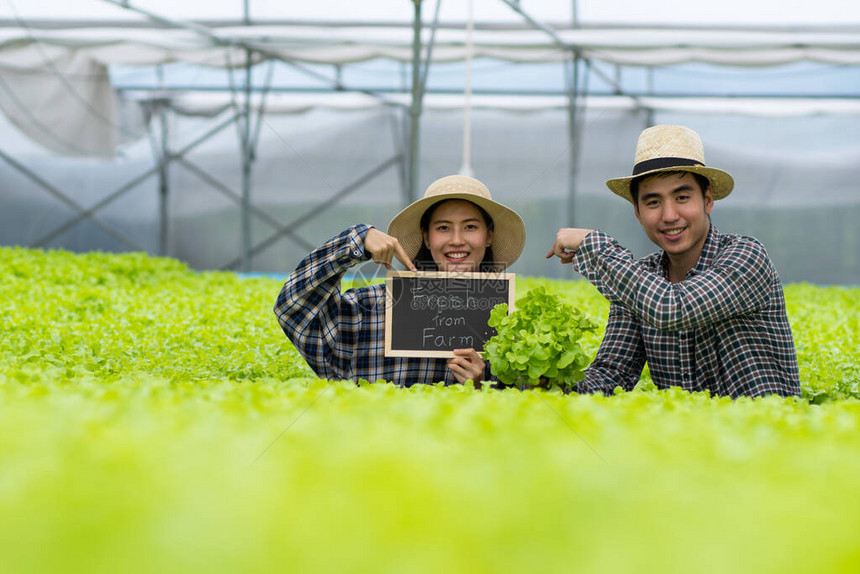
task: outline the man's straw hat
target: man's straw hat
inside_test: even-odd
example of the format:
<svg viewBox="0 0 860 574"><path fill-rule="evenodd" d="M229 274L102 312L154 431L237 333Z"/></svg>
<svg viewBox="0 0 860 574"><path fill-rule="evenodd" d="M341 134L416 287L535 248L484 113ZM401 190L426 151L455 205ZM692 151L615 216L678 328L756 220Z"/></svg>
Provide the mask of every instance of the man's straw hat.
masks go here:
<svg viewBox="0 0 860 574"><path fill-rule="evenodd" d="M696 132L684 126L666 125L658 125L645 129L640 135L637 144L632 175L608 180L606 184L611 191L629 201L633 202L630 190L630 183L634 178L667 171L683 171L701 174L709 180L713 199L717 200L726 197L732 191L734 184L732 176L723 170L711 167L706 167L702 140Z"/></svg>
<svg viewBox="0 0 860 574"><path fill-rule="evenodd" d="M422 198L409 205L394 217L388 227L388 234L398 239L411 259L414 259L423 243L420 221L426 210L437 203L446 200L460 199L468 201L483 208L490 216L494 223L492 247L495 262L507 267L514 263L522 252L525 241L525 226L521 217L513 210L493 200L487 186L478 180L467 176L451 175L437 180L430 184Z"/></svg>

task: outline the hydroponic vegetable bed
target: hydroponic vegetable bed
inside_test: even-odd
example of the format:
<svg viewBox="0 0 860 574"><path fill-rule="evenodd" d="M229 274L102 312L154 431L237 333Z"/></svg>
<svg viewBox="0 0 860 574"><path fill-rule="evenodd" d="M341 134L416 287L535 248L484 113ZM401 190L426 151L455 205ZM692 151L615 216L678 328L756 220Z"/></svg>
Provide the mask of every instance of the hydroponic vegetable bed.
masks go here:
<svg viewBox="0 0 860 574"><path fill-rule="evenodd" d="M176 261L139 255L73 254L2 248L0 370L0 558L3 572L612 572L856 572L860 566L860 400L860 289L790 284L786 297L800 362L804 399L723 399L673 390L653 391L645 378L637 391L608 397L529 391L427 386L400 389L389 385L318 381L279 330L271 310L280 282L225 273L194 273ZM583 336L583 349L594 355L605 323L606 303L587 283L520 279L518 293L540 285L561 295L602 327Z"/></svg>

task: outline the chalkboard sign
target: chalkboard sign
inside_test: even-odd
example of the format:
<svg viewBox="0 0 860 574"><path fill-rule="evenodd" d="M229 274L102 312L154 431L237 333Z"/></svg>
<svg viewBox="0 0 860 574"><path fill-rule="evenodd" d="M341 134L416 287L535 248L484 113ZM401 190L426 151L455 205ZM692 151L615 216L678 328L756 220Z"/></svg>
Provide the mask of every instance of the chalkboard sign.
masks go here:
<svg viewBox="0 0 860 574"><path fill-rule="evenodd" d="M515 295L515 275L511 273L491 273L409 272L391 271L386 274L385 355L396 357L453 357L453 349L473 348L480 352L486 342L495 334L495 330L487 325L491 310L496 304L507 303L512 312Z"/></svg>

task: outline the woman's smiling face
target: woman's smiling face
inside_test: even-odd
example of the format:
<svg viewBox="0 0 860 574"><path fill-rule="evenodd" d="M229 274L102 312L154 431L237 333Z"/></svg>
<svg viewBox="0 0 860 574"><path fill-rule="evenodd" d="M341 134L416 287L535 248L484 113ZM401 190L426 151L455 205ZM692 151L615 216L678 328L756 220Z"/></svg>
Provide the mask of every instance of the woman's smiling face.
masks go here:
<svg viewBox="0 0 860 574"><path fill-rule="evenodd" d="M463 200L448 200L436 206L430 218L428 229L423 232L424 242L430 251L433 259L440 271L470 272L479 270L487 248L491 245L493 232L488 228L481 211L471 202Z"/></svg>

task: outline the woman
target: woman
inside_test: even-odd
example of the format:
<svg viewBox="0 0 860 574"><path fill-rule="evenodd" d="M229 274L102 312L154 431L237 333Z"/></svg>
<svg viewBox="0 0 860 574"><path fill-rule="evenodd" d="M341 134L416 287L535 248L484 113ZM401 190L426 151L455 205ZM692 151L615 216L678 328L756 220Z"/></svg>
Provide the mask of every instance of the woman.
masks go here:
<svg viewBox="0 0 860 574"><path fill-rule="evenodd" d="M411 270L468 271L488 271L505 269L519 257L525 243L525 228L522 219L516 212L493 200L487 187L476 179L464 176L448 176L433 182L420 199L405 208L392 220L386 234L366 224L354 225L330 240L307 256L289 277L280 292L274 310L282 329L319 377L327 379L376 381L381 379L405 386L420 383L481 381L490 379L489 368L475 349L457 349L451 359L384 357L385 285L374 285L340 292L340 279L351 266L371 259L391 270L395 258Z"/></svg>

